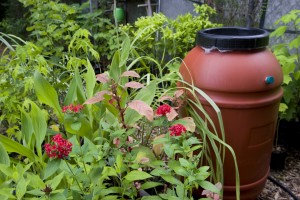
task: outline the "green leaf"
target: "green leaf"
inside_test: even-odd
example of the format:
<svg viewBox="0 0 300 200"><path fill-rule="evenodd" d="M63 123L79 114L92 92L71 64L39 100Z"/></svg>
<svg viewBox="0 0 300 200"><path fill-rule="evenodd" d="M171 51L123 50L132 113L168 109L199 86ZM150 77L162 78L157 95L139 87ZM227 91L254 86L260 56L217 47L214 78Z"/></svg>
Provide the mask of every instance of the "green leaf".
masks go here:
<svg viewBox="0 0 300 200"><path fill-rule="evenodd" d="M180 166L177 166L172 169L176 172L175 173L181 176L187 177L189 175L188 171L184 168Z"/></svg>
<svg viewBox="0 0 300 200"><path fill-rule="evenodd" d="M53 200L65 200L66 198L62 192L54 194L52 194L50 195L50 199Z"/></svg>
<svg viewBox="0 0 300 200"><path fill-rule="evenodd" d="M89 60L87 60L87 73L84 75L86 84L86 96L88 100L90 98L93 97L95 84L96 82L96 78L94 70Z"/></svg>
<svg viewBox="0 0 300 200"><path fill-rule="evenodd" d="M120 67L119 68L120 60L120 52L118 51L116 51L113 57L109 72L110 77L112 77L115 82L118 82L119 78L121 74Z"/></svg>
<svg viewBox="0 0 300 200"><path fill-rule="evenodd" d="M208 181L199 181L199 185L204 189L212 192L218 194L220 193L220 190L214 185Z"/></svg>
<svg viewBox="0 0 300 200"><path fill-rule="evenodd" d="M153 188L158 186L162 186L163 184L159 182L153 182L149 181L151 182L144 182L146 183L142 184L141 189L145 189L143 190Z"/></svg>
<svg viewBox="0 0 300 200"><path fill-rule="evenodd" d="M75 122L71 124L71 128L76 131L80 130L82 124L80 124L82 123L78 121L76 122Z"/></svg>
<svg viewBox="0 0 300 200"><path fill-rule="evenodd" d="M284 103L280 103L279 108L279 112L285 112L288 108L288 106Z"/></svg>
<svg viewBox="0 0 300 200"><path fill-rule="evenodd" d="M42 144L44 141L46 135L47 129L47 125L46 120L44 114L34 102L31 102L31 116L34 133L36 140L36 147L38 154L38 155L42 155Z"/></svg>
<svg viewBox="0 0 300 200"><path fill-rule="evenodd" d="M161 176L166 182L176 185L183 185L183 183L181 181L170 175L163 175Z"/></svg>
<svg viewBox="0 0 300 200"><path fill-rule="evenodd" d="M143 196L141 200L160 200L162 199L158 196L144 196L144 198Z"/></svg>
<svg viewBox="0 0 300 200"><path fill-rule="evenodd" d="M166 169L160 168L156 168L149 173L154 176L159 176L168 174L168 171Z"/></svg>
<svg viewBox="0 0 300 200"><path fill-rule="evenodd" d="M0 156L1 154L0 159L0 164L4 164L8 166L10 165L10 160L6 150L5 149L0 140Z"/></svg>
<svg viewBox="0 0 300 200"><path fill-rule="evenodd" d="M1 134L0 135L0 140L4 148L5 148L7 152L14 152L27 157L28 158L32 161L35 161L35 156L33 152L29 149L11 139L6 137Z"/></svg>
<svg viewBox="0 0 300 200"><path fill-rule="evenodd" d="M180 165L187 168L193 168L193 164L191 163L187 160L183 158L179 158Z"/></svg>
<svg viewBox="0 0 300 200"><path fill-rule="evenodd" d="M149 174L143 171L136 170L132 170L134 171L129 172L124 178L129 181L143 180L149 178L153 177Z"/></svg>
<svg viewBox="0 0 300 200"><path fill-rule="evenodd" d="M31 140L33 132L32 120L29 115L29 114L24 111L24 109L20 108L21 112L21 125L22 123L21 127L22 135L24 138L28 146L32 146L29 143Z"/></svg>
<svg viewBox="0 0 300 200"><path fill-rule="evenodd" d="M122 44L121 55L120 66L121 66L125 65L128 59L128 58L130 51L130 40L128 36L126 37L125 38Z"/></svg>
<svg viewBox="0 0 300 200"><path fill-rule="evenodd" d="M58 170L61 163L61 160L59 159L53 159L49 161L48 161L47 165L44 171L44 178L43 178L44 180L51 176L52 175Z"/></svg>
<svg viewBox="0 0 300 200"><path fill-rule="evenodd" d="M283 35L287 29L287 26L281 26L279 27L269 35L272 37L279 37Z"/></svg>
<svg viewBox="0 0 300 200"><path fill-rule="evenodd" d="M76 99L77 95L77 85L76 80L73 76L73 78L70 84L68 91L64 100L64 105L69 105L73 103Z"/></svg>
<svg viewBox="0 0 300 200"><path fill-rule="evenodd" d="M55 90L50 84L50 83L45 80L41 74L37 71L36 71L34 75L34 86L36 94L39 100L43 103L53 108L55 113L56 113L59 120L62 121L63 121L63 114L61 110L61 108L59 104L57 92Z"/></svg>
<svg viewBox="0 0 300 200"><path fill-rule="evenodd" d="M22 199L22 197L23 197L27 190L27 186L29 182L30 181L24 181L26 180L22 177L18 182L16 188L16 193L17 199Z"/></svg>
<svg viewBox="0 0 300 200"><path fill-rule="evenodd" d="M64 177L65 174L66 173L62 172L50 180L46 182L46 183L48 186L49 184L54 191L57 187L61 182L61 181Z"/></svg>

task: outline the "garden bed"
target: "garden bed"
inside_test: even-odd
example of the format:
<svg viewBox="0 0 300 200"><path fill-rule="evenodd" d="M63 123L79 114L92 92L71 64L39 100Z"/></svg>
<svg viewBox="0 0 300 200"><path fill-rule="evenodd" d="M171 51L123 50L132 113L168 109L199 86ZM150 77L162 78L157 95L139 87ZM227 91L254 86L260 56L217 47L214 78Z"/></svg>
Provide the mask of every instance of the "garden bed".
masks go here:
<svg viewBox="0 0 300 200"><path fill-rule="evenodd" d="M300 150L298 149L290 148L292 149L288 149L288 155L286 161L285 169L283 170L272 170L271 168L270 176L277 180L278 181L285 187L289 190L299 199L300 199ZM293 198L286 192L277 185L268 179L265 187L263 191L257 199L260 200L292 200L295 198Z"/></svg>

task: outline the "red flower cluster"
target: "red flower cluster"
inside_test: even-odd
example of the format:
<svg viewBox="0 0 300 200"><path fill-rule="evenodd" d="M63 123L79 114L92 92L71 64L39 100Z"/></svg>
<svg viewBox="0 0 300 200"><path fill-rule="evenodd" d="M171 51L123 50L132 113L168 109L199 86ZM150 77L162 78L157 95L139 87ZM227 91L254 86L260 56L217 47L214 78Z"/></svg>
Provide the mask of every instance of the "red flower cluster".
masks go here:
<svg viewBox="0 0 300 200"><path fill-rule="evenodd" d="M64 113L68 111L76 113L80 112L84 107L81 105L80 104L76 105L71 104L67 106L63 106L62 112Z"/></svg>
<svg viewBox="0 0 300 200"><path fill-rule="evenodd" d="M176 124L172 126L168 129L171 131L170 135L173 136L179 136L183 133L186 132L186 128L181 124Z"/></svg>
<svg viewBox="0 0 300 200"><path fill-rule="evenodd" d="M69 154L72 150L72 143L67 140L63 138L61 134L56 134L56 135L52 137L52 145L48 143L44 145L46 153L50 158L57 158L62 159L68 157Z"/></svg>
<svg viewBox="0 0 300 200"><path fill-rule="evenodd" d="M159 106L156 111L156 114L160 116L165 116L166 114L171 112L171 106L167 105L169 104L164 104L160 106Z"/></svg>

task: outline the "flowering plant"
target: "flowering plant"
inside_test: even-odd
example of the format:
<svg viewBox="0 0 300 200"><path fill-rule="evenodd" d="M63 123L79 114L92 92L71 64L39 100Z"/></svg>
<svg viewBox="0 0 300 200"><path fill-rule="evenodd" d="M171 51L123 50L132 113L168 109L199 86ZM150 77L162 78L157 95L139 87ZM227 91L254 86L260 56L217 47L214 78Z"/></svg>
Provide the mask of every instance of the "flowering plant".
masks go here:
<svg viewBox="0 0 300 200"><path fill-rule="evenodd" d="M0 152L4 155L0 165L0 195L1 199L7 199L14 198L14 192L18 199L144 199L194 199L196 191L205 191L203 195L218 197L222 195L221 189L214 184L222 181L219 164L222 165L218 147L213 141L223 144L216 134L209 138L211 146L218 150L214 156L219 163L212 163L209 167L205 165L204 155L211 155L212 151L208 150L208 146L205 142L211 133L206 122L194 112L193 118L180 113L193 113L194 109L186 103L191 101L186 98L186 92L193 92L188 88L177 88L173 81L175 76L174 72L168 73L161 77L155 77L151 80L151 74L141 77L136 71L130 68L142 58L138 58L127 65L131 45L129 40L124 40L122 51L116 51L109 71L95 76L90 63L83 74L75 67L74 76L64 100L64 107L60 105L56 91L40 73L36 72L34 76L35 91L40 103L49 106L48 110L42 109L35 103L29 100L21 110L22 114L22 145L0 134ZM10 160L6 151L16 153L21 156L22 163ZM193 106L199 110L205 112L198 102L193 102Z"/></svg>

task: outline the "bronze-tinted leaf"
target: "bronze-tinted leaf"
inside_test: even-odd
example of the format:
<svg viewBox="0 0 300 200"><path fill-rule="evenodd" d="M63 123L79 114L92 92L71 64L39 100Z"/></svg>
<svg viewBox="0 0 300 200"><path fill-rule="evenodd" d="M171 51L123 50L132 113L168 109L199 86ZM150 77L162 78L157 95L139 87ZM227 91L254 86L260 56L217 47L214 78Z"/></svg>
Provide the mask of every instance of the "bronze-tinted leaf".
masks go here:
<svg viewBox="0 0 300 200"><path fill-rule="evenodd" d="M109 78L107 74L105 73L101 73L103 74L97 74L96 76L96 80L102 83L107 83L109 80Z"/></svg>
<svg viewBox="0 0 300 200"><path fill-rule="evenodd" d="M175 99L176 98L180 98L179 97L184 94L184 90L177 90L174 94Z"/></svg>
<svg viewBox="0 0 300 200"><path fill-rule="evenodd" d="M196 128L195 124L194 119L190 117L185 117L180 120L184 121L183 125L185 126L186 130L190 132L194 132L195 130L195 126Z"/></svg>
<svg viewBox="0 0 300 200"><path fill-rule="evenodd" d="M138 74L134 71L126 71L120 76L123 77L133 77L140 78L140 75Z"/></svg>
<svg viewBox="0 0 300 200"><path fill-rule="evenodd" d="M94 97L92 97L84 102L84 104L93 104L101 101L104 100L104 95L106 94L110 94L112 93L106 90L102 91L101 91L97 93Z"/></svg>
<svg viewBox="0 0 300 200"><path fill-rule="evenodd" d="M132 81L133 82L129 82L125 84L125 87L128 88L132 88L137 89L145 87L144 86L144 85L138 82Z"/></svg>
<svg viewBox="0 0 300 200"><path fill-rule="evenodd" d="M153 118L154 114L153 110L149 105L144 102L140 100L133 100L132 102L128 103L128 107L136 111L141 115L146 117L149 121L153 121Z"/></svg>
<svg viewBox="0 0 300 200"><path fill-rule="evenodd" d="M161 102L166 100L173 101L173 97L167 95L163 95L165 96L160 97L158 101L160 101Z"/></svg>
<svg viewBox="0 0 300 200"><path fill-rule="evenodd" d="M166 116L169 122L170 121L171 121L176 118L177 115L178 117L178 114L175 110L175 109L171 107L171 111L170 112L166 114Z"/></svg>

